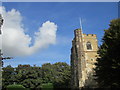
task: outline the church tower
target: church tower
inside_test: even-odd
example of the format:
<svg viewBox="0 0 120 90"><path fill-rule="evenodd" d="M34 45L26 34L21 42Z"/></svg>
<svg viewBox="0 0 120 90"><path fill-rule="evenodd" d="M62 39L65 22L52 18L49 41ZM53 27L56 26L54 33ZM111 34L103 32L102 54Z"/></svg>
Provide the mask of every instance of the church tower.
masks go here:
<svg viewBox="0 0 120 90"><path fill-rule="evenodd" d="M94 71L93 72L93 68L95 68L94 62L95 64L97 56L98 45L97 38L95 34L83 34L81 29L77 29L75 30L74 31L74 36L75 36L73 40L72 41L71 56L71 82L72 88L79 88L87 86L89 86L94 83L92 83L93 80L91 79L93 79L91 75L93 75Z"/></svg>

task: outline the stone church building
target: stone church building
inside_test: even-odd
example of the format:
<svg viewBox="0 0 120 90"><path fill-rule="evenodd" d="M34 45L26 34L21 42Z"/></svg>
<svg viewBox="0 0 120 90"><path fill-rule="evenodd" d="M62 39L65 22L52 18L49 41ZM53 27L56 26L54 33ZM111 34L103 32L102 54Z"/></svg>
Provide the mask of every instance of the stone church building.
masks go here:
<svg viewBox="0 0 120 90"><path fill-rule="evenodd" d="M81 29L78 29L74 30L74 39L72 41L71 56L71 72L72 70L71 75L72 73L71 80L71 87L74 88L90 87L94 87L96 83L93 78L94 78L93 76L94 72L93 68L95 68L94 62L95 64L96 60L96 59L98 55L97 56L98 45L97 36L94 34L83 34Z"/></svg>

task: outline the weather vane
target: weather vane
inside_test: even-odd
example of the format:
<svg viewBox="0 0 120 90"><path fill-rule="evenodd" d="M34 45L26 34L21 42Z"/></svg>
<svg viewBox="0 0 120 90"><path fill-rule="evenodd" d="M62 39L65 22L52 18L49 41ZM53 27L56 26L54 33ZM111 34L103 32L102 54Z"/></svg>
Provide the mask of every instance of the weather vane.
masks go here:
<svg viewBox="0 0 120 90"><path fill-rule="evenodd" d="M12 59L12 57L2 57L3 54L2 53L0 48L0 62L2 65L0 67L3 66L3 61L2 60L8 59ZM3 21L4 21L1 14L0 15L0 35L2 35L1 28L2 24L3 26Z"/></svg>

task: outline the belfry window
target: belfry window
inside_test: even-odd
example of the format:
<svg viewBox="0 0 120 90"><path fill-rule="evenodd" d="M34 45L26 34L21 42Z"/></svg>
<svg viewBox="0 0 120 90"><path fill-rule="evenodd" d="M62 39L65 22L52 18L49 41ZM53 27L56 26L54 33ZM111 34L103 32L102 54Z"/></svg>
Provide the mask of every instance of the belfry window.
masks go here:
<svg viewBox="0 0 120 90"><path fill-rule="evenodd" d="M92 50L92 47L90 42L88 41L86 44L87 50Z"/></svg>

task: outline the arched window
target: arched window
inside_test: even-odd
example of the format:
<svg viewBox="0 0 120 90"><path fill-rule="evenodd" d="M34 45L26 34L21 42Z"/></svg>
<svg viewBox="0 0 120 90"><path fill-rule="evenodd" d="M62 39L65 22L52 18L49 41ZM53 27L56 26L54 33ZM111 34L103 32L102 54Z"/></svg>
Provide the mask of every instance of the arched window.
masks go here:
<svg viewBox="0 0 120 90"><path fill-rule="evenodd" d="M88 41L86 44L87 50L92 50L92 47L90 42Z"/></svg>

